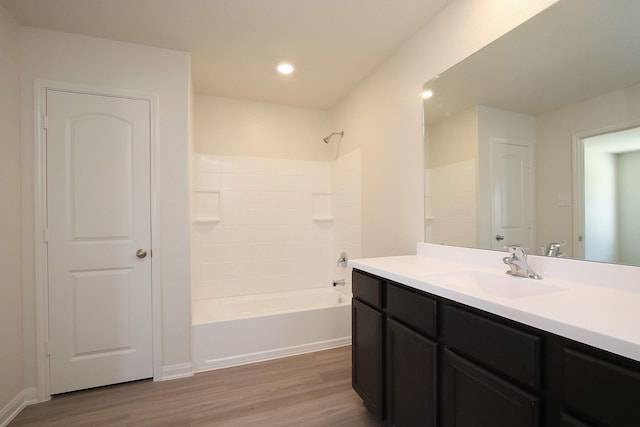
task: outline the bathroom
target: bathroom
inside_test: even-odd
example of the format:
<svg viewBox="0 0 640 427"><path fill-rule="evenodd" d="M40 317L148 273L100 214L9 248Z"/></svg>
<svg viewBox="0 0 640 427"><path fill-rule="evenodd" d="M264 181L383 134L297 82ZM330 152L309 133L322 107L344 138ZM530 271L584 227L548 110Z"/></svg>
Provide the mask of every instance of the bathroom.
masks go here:
<svg viewBox="0 0 640 427"><path fill-rule="evenodd" d="M194 290L192 245L197 242L193 235L224 224L196 223L193 216L197 154L213 156L276 158L293 162L319 162L327 178L321 191L311 190L312 194L331 194L337 186L332 186L330 171L337 160L357 161L360 166L360 210L359 239L350 239L343 245L333 245L319 248L326 261L325 286L330 287L334 279L348 278L348 272L335 265L342 249L352 258L415 253L415 243L424 239L423 203L422 86L427 78L444 71L555 2L550 0L515 2L494 1L479 8L471 2L461 0L445 3L436 17L329 111L295 108L198 95L192 91L189 57L186 53L26 27L22 27L2 6L0 27L7 35L1 49L8 72L1 75L3 92L2 127L8 136L3 143L2 169L7 175L3 192L2 218L7 231L1 244L4 252L2 270L5 275L1 306L0 339L9 344L3 349L0 391L0 406L5 412L47 398L44 381L41 277L37 276L42 260L37 245L37 171L33 160L37 155L33 114L36 102L34 79L159 93L161 107L158 112L159 149L156 154L159 178L156 225L164 243L155 242L156 276L161 278L152 289L162 296L155 302L158 315L154 328L155 346L154 379L190 377L194 370L191 345L192 301L199 289ZM288 126L284 138L275 125L270 140L281 144L276 153L265 152L263 143L248 139L243 141L256 146L219 147L218 152L207 145L208 132L202 119L208 109L235 107L242 113L272 114L271 124L286 116L309 120L309 127ZM325 144L321 139L335 131L344 131L344 136ZM296 152L298 137L305 140L304 154ZM313 226L321 230L331 224L319 222ZM227 131L240 132L230 124Z"/></svg>

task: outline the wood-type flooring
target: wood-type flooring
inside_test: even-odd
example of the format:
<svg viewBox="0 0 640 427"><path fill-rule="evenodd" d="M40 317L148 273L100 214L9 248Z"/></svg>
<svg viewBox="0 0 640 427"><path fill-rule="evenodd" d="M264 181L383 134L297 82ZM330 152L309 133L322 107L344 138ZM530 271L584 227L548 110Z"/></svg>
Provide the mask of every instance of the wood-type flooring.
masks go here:
<svg viewBox="0 0 640 427"><path fill-rule="evenodd" d="M256 427L315 426L376 427L380 425L368 413L361 400L351 388L351 346L339 348L252 364L200 373L192 377L163 382L141 381L97 388L54 396L50 401L27 406L8 426L127 426L136 427L155 426L249 426Z"/></svg>

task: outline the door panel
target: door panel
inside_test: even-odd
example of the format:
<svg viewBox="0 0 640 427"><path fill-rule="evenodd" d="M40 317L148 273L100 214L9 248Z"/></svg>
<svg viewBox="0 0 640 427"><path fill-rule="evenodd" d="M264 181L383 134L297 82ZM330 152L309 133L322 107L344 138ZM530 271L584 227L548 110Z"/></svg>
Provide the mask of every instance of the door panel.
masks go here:
<svg viewBox="0 0 640 427"><path fill-rule="evenodd" d="M49 305L50 375L51 394L152 377L151 258L136 258L136 249L150 250L150 107L148 101L53 90L47 90L46 106L48 123L46 133L47 155L47 203L48 237L47 250Z"/></svg>
<svg viewBox="0 0 640 427"><path fill-rule="evenodd" d="M132 206L133 170L132 165L133 143L133 124L118 118L102 115L91 114L72 118L68 120L70 139L70 161L69 180L72 186L71 199L74 230L74 239L132 239ZM109 212L109 215L96 215L96 212ZM110 183L105 188L101 183Z"/></svg>
<svg viewBox="0 0 640 427"><path fill-rule="evenodd" d="M133 269L125 270L111 270L71 273L73 290L72 300L73 322L72 326L75 345L75 357L80 357L91 354L110 351L128 352L133 346L134 338L131 333L135 322L135 313L132 313L134 284L132 275Z"/></svg>

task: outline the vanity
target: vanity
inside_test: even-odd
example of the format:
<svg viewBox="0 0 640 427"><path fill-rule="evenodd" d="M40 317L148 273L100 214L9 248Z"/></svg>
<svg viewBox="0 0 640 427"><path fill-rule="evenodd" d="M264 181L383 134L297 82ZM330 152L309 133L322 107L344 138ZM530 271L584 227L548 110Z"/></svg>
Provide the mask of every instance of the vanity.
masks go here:
<svg viewBox="0 0 640 427"><path fill-rule="evenodd" d="M544 277L541 281L504 275L503 253L418 243L416 256L374 258L348 261L353 268L352 340L353 346L353 386L368 409L390 426L486 426L497 427L560 426L564 427L595 426L633 427L640 425L640 268L529 256L529 264Z"/></svg>

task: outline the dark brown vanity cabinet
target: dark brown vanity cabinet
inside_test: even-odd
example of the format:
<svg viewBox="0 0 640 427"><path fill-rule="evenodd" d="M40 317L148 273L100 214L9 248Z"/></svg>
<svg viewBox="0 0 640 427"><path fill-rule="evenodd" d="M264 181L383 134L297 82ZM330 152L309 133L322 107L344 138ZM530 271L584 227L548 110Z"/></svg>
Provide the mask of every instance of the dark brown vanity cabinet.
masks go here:
<svg viewBox="0 0 640 427"><path fill-rule="evenodd" d="M387 425L399 427L408 426L433 427L437 426L437 369L438 345L433 341L437 331L437 304L435 300L396 285L386 284L386 314L387 318L386 335L386 401Z"/></svg>
<svg viewBox="0 0 640 427"><path fill-rule="evenodd" d="M540 418L541 410L540 399L537 394L540 387L541 377L540 337L456 306L444 305L443 340L447 349L444 353L443 368L444 373L442 394L443 400L443 426L505 427L512 426L532 427L541 425Z"/></svg>
<svg viewBox="0 0 640 427"><path fill-rule="evenodd" d="M386 425L400 427L433 427L437 426L437 370L438 345L429 338L436 335L436 302L417 293L386 283L380 279L358 272L353 273L353 346L352 350L353 364L352 379L353 387L371 412L386 420Z"/></svg>
<svg viewBox="0 0 640 427"><path fill-rule="evenodd" d="M352 386L360 396L368 410L379 417L384 419L384 380L383 376L384 368L384 348L383 344L384 336L384 316L382 312L382 281L362 274L354 275L353 279L352 322Z"/></svg>
<svg viewBox="0 0 640 427"><path fill-rule="evenodd" d="M362 272L353 270L353 386L369 409L391 426L498 427L640 427L640 362L620 356L470 307Z"/></svg>

